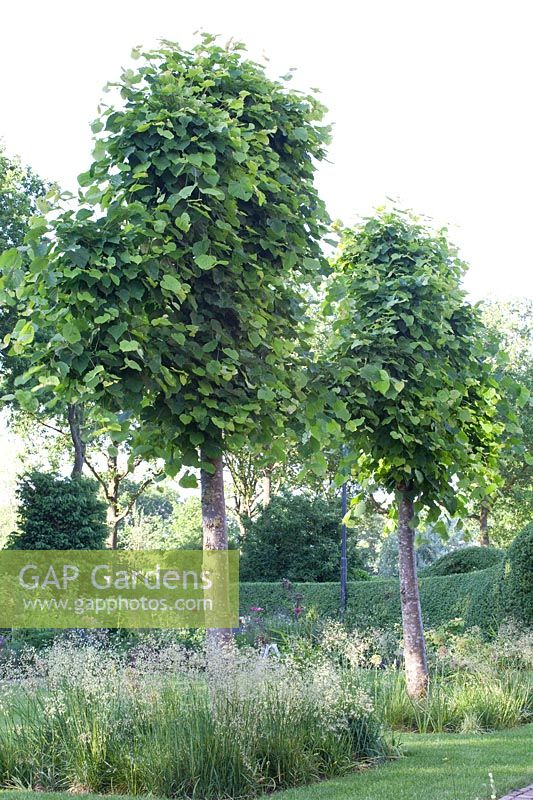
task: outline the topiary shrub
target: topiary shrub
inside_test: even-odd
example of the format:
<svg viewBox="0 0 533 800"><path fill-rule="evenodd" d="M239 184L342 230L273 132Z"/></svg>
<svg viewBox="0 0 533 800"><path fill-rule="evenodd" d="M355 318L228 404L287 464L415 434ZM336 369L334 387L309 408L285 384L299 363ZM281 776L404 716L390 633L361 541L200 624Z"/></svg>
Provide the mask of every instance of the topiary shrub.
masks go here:
<svg viewBox="0 0 533 800"><path fill-rule="evenodd" d="M531 523L517 536L510 546L504 563L501 587L501 600L504 613L519 622L528 625L533 625L533 523Z"/></svg>
<svg viewBox="0 0 533 800"><path fill-rule="evenodd" d="M25 475L20 479L17 492L20 504L18 511L18 531L11 534L8 543L8 549L33 550L101 549L108 534L106 522L106 506L97 496L97 483L84 477L68 478L61 478L53 474L34 471Z"/></svg>
<svg viewBox="0 0 533 800"><path fill-rule="evenodd" d="M430 566L423 570L423 574L427 576L442 576L456 574L467 573L487 569L501 562L504 557L504 551L492 547L470 546L453 551L444 555L438 559Z"/></svg>

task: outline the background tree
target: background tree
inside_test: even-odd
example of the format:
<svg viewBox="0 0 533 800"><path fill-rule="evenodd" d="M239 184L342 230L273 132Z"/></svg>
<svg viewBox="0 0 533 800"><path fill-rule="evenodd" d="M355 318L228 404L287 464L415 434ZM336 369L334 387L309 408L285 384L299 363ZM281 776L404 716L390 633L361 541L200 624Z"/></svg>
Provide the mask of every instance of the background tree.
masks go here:
<svg viewBox="0 0 533 800"><path fill-rule="evenodd" d="M266 78L263 68L240 57L241 44L224 50L206 35L192 53L166 42L161 50L145 54L139 70L123 72L120 83L121 105L107 108L93 130L101 132L90 171L80 176L82 209L65 212L56 223L45 254L40 253L48 226L35 223L29 240L33 257L31 273L18 291L24 314L13 331L13 352L29 347L39 324L56 326L57 333L35 357L40 382L71 402L83 402L86 397L115 412L131 411L146 436L143 452L165 457L168 471L175 472L182 463L201 468L205 548L227 547L221 453L244 446L250 432L269 442L299 405L305 380L298 363L309 324L300 286L313 281L325 265L319 245L326 215L312 183L316 162L323 157L328 134L319 124L324 108L312 97L289 91L284 84Z"/></svg>
<svg viewBox="0 0 533 800"><path fill-rule="evenodd" d="M415 537L415 552L417 571L423 569L427 571L434 563L446 555L452 553L460 552L460 549L464 549L464 531L460 529L455 531L451 531L446 539L429 528ZM377 562L377 571L379 575L386 577L397 577L399 573L399 548L397 533L393 533L383 539ZM477 550L482 549L477 546Z"/></svg>
<svg viewBox="0 0 533 800"><path fill-rule="evenodd" d="M38 458L40 467L50 466L56 470L64 467L67 458L72 458L72 476L82 475L85 464L101 485L108 507L107 517L110 530L109 544L116 546L117 527L130 510L136 498L129 497L124 505L119 498L121 482L142 464L141 457L129 458L130 444L122 441L123 425L119 429L119 435L114 442L106 432L106 422L117 432L116 420L106 420L92 402L84 405L54 402L54 386L38 398L32 390L37 385L25 372L28 366L28 357L23 353L10 353L0 348L2 404L9 411L9 421L12 429L28 443L28 450ZM23 244L30 226L30 220L47 207L45 196L51 187L29 168L22 166L18 159L10 159L0 146L0 250L6 250L0 258L0 286L5 289L0 310L0 334L2 338L14 329L18 316L16 300L8 289L18 286L32 259ZM150 464L144 479L136 489L138 494L142 493L158 472ZM37 335L41 345L55 335L56 329L42 326ZM37 253L42 253L44 243L37 246ZM88 445L92 456L87 457Z"/></svg>
<svg viewBox="0 0 533 800"><path fill-rule="evenodd" d="M296 448L290 432L286 431L284 435L267 446L260 442L255 447L253 440L237 451L225 455L225 464L231 478L231 503L242 537L245 537L247 522L256 519L263 509L267 507L273 495L278 494L283 486L296 485L296 478L299 468L296 459Z"/></svg>
<svg viewBox="0 0 533 800"><path fill-rule="evenodd" d="M39 199L44 197L51 186L40 177L28 166L24 166L18 158L9 157L0 141L0 251L21 246L27 231L29 219L39 213L38 204Z"/></svg>
<svg viewBox="0 0 533 800"><path fill-rule="evenodd" d="M395 496L398 523L399 569L408 693L415 698L426 692L428 673L417 577L414 540L419 513L424 510L429 523L440 529L443 508L451 515L460 514L473 490L481 498L498 480L496 471L503 427L499 378L483 353L482 325L477 310L466 302L460 282L466 268L448 242L444 231L434 232L412 215L396 210L383 210L353 229L344 230L325 309L334 321L328 355L333 369L332 382L349 447L352 469L366 490L378 487Z"/></svg>
<svg viewBox="0 0 533 800"><path fill-rule="evenodd" d="M109 531L107 546L115 550L118 545L118 533L120 525L128 516L143 493L156 481L161 479L164 475L161 465L154 461L146 462L137 452L142 449L143 437L140 428L130 428L128 422L124 425L114 425L99 413L97 408L93 408L92 425L88 435L88 445L84 438L88 425L81 433L84 449L84 462L90 473L99 483L107 505L107 522ZM136 482L131 481L134 476L139 477ZM122 441L122 431L127 438Z"/></svg>
<svg viewBox="0 0 533 800"><path fill-rule="evenodd" d="M52 186L41 178L29 167L22 165L18 158L9 158L0 144L0 254L0 336L1 340L13 330L18 319L17 308L9 292L1 291L19 284L30 262L30 256L23 245L32 218L37 216L46 205L45 196ZM49 440L53 450L52 459L58 456L58 448L65 448L69 441L73 451L72 475L82 475L84 460L84 444L81 434L83 410L70 403L50 415L44 413L45 403L35 403L31 411L22 407L16 400L14 392L27 367L27 361L20 354L8 353L0 347L1 371L0 386L3 396L3 406L8 408L16 430L28 433L39 424L59 435ZM37 335L41 342L55 333L41 329Z"/></svg>
<svg viewBox="0 0 533 800"><path fill-rule="evenodd" d="M242 543L241 578L246 581L278 581L284 579L295 581L339 581L341 507L340 498L327 498L300 493L293 495L285 493L272 498L271 502L260 514L256 520L248 523L247 534ZM355 547L349 547L350 578L362 577L362 565Z"/></svg>
<svg viewBox="0 0 533 800"><path fill-rule="evenodd" d="M521 433L521 447L506 447L500 454L499 470L503 481L491 496L474 511L480 525L479 535L484 544L492 543L507 546L533 517L533 302L527 299L508 302L493 301L482 303L481 312L483 321L491 335L496 339L507 356L507 361L504 365L505 371L521 389L524 401L517 410Z"/></svg>

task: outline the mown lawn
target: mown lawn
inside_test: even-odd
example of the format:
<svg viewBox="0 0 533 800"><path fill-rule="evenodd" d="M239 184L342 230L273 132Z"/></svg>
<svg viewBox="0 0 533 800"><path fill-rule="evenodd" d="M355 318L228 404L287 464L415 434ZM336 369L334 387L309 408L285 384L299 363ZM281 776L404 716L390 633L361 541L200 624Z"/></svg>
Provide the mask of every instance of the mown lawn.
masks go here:
<svg viewBox="0 0 533 800"><path fill-rule="evenodd" d="M443 734L405 734L401 736L405 756L380 767L313 786L282 792L277 795L278 800L385 800L488 800L491 796L489 772L493 775L498 799L513 788L520 788L533 782L533 725L525 725L518 728L489 734L475 735Z"/></svg>
<svg viewBox="0 0 533 800"><path fill-rule="evenodd" d="M493 775L498 798L514 788L520 788L533 782L533 725L529 724L510 730L483 735L433 734L403 734L401 740L404 747L405 756L381 766L315 785L275 793L276 800L389 800L489 800L492 792L488 773ZM16 790L0 791L3 800L72 800L72 794L47 793ZM96 795L84 795L84 800L91 800Z"/></svg>

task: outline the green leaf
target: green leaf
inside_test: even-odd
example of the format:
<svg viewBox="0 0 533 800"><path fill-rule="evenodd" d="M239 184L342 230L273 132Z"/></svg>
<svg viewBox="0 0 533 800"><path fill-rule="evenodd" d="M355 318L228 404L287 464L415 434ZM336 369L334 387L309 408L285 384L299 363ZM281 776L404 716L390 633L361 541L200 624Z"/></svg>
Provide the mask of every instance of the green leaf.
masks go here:
<svg viewBox="0 0 533 800"><path fill-rule="evenodd" d="M346 423L345 427L347 431L352 432L356 431L360 427L365 423L365 417L358 417L360 418L350 420Z"/></svg>
<svg viewBox="0 0 533 800"><path fill-rule="evenodd" d="M186 186L177 193L176 197L180 199L188 199L196 187L196 184L191 184L193 185Z"/></svg>
<svg viewBox="0 0 533 800"><path fill-rule="evenodd" d="M225 199L225 193L220 189L212 187L207 188L201 188L202 193L207 195L212 196L218 199L223 200Z"/></svg>
<svg viewBox="0 0 533 800"><path fill-rule="evenodd" d="M20 354L26 346L30 344L34 341L35 333L35 329L33 324L31 321L27 321L21 326L19 330L15 329L13 347L15 354Z"/></svg>
<svg viewBox="0 0 533 800"><path fill-rule="evenodd" d="M390 387L390 377L385 370L379 370L379 379L372 382L371 385L374 390L384 395L386 395Z"/></svg>
<svg viewBox="0 0 533 800"><path fill-rule="evenodd" d="M122 337L124 332L128 329L128 324L123 321L115 324L109 327L109 332L116 342Z"/></svg>
<svg viewBox="0 0 533 800"><path fill-rule="evenodd" d="M96 379L104 372L104 367L101 365L97 365L84 376L84 383L89 385L94 384L98 383Z"/></svg>
<svg viewBox="0 0 533 800"><path fill-rule="evenodd" d="M188 232L191 226L191 218L187 212L183 212L180 216L176 217L175 222L176 227L182 231L186 233Z"/></svg>
<svg viewBox="0 0 533 800"><path fill-rule="evenodd" d="M201 153L198 153L194 154L188 154L187 157L187 161L192 164L196 167L201 168L203 163L203 157Z"/></svg>
<svg viewBox="0 0 533 800"><path fill-rule="evenodd" d="M195 256L195 260L200 269L205 270L209 270L213 268L217 264L217 260L214 256L206 255L199 255Z"/></svg>
<svg viewBox="0 0 533 800"><path fill-rule="evenodd" d="M60 328L60 332L63 338L70 344L75 344L81 340L81 334L77 326L72 322L67 322Z"/></svg>
<svg viewBox="0 0 533 800"><path fill-rule="evenodd" d="M14 270L21 267L23 262L21 253L19 252L17 248L11 248L0 254L0 269L9 270Z"/></svg>
<svg viewBox="0 0 533 800"><path fill-rule="evenodd" d="M240 199L244 201L248 201L251 197L253 192L243 181L230 181L228 187L228 191L230 195L236 198Z"/></svg>
<svg viewBox="0 0 533 800"><path fill-rule="evenodd" d="M190 489L194 489L198 488L198 482L196 476L191 473L187 472L179 479L179 485L184 488Z"/></svg>
<svg viewBox="0 0 533 800"><path fill-rule="evenodd" d="M119 347L122 352L127 352L140 351L140 346L138 342L134 340L120 340Z"/></svg>
<svg viewBox="0 0 533 800"><path fill-rule="evenodd" d="M262 387L258 390L257 395L258 399L267 401L271 401L275 399L275 395L273 391L268 387Z"/></svg>
<svg viewBox="0 0 533 800"><path fill-rule="evenodd" d="M181 283L178 278L171 274L165 274L161 282L161 288L174 294L178 295L182 295L183 291L183 287Z"/></svg>

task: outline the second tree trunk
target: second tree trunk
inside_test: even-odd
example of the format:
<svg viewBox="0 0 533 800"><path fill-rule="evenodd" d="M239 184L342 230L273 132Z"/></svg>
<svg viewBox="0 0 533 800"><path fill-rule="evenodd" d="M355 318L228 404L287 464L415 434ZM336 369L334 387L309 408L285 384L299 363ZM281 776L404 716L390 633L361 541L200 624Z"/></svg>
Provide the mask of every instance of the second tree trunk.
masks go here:
<svg viewBox="0 0 533 800"><path fill-rule="evenodd" d="M404 645L404 651L407 691L411 698L420 698L426 693L428 684L428 672L426 650L422 617L418 584L414 543L414 531L412 524L414 514L413 509L413 503L405 491L401 491L398 512L398 532L400 589Z"/></svg>

